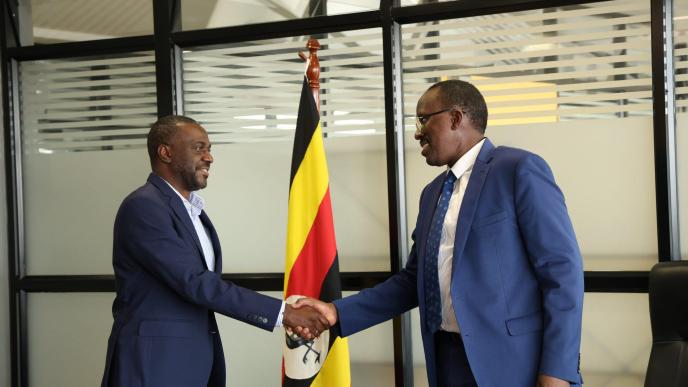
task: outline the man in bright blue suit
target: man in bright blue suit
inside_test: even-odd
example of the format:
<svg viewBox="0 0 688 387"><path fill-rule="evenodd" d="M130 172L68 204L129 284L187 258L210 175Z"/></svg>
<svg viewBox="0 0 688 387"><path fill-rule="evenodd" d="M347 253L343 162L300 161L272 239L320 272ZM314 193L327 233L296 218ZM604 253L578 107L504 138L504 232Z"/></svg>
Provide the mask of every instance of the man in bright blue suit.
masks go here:
<svg viewBox="0 0 688 387"><path fill-rule="evenodd" d="M308 327L307 339L329 327L327 320L311 308L302 313L281 301L238 286L222 279L220 242L214 228L203 208L203 200L194 192L206 187L213 159L207 133L196 121L184 116L166 116L152 125L147 142L152 171L146 183L124 199L117 214L114 227L113 258L117 295L113 304L114 322L109 340L102 386L117 387L225 387L225 363L214 311L269 331L278 326L294 327L303 325Z"/></svg>
<svg viewBox="0 0 688 387"><path fill-rule="evenodd" d="M338 322L343 336L351 335L419 306L429 386L532 387L576 386L582 383L579 367L583 294L583 275L581 257L564 199L546 162L537 155L519 149L494 146L484 135L487 122L487 109L483 96L472 84L450 79L431 86L417 103L417 138L428 165L448 167L422 190L411 252L405 268L381 284L330 304L304 298L297 305L314 306L327 315L331 324Z"/></svg>

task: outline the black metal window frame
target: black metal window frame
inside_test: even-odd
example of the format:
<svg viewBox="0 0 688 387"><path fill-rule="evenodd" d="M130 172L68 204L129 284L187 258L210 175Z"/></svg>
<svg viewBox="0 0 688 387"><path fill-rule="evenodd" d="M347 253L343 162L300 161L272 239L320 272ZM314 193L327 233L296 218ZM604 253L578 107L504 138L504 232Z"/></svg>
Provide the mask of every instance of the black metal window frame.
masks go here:
<svg viewBox="0 0 688 387"><path fill-rule="evenodd" d="M404 188L403 119L401 85L400 27L404 24L507 12L512 12L597 2L602 0L461 0L401 7L398 0L381 0L379 9L352 14L315 17L257 24L188 31L181 31L181 0L153 0L154 35L109 39L95 41L28 46L21 47L18 0L4 0L1 4L0 27L5 39L0 38L5 155L9 291L10 295L9 310L11 341L11 385L24 387L29 385L28 364L26 294L34 292L114 292L114 275L27 275L25 269L21 158L18 134L20 130L17 67L20 61L101 55L147 50L155 52L158 116L179 112L181 105L180 51L185 47L217 45L244 41L318 34L368 28L381 28L383 37L387 178L389 210L389 248L390 270L386 272L342 272L342 289L356 291L380 283L402 268L408 254L406 234L406 204ZM670 27L664 7L671 7L671 0L648 0L651 8L651 34L653 78L653 128L657 225L658 261L679 260L675 219L675 182L670 163L676 149L665 112L667 88L674 88L664 64L664 37ZM585 292L638 293L648 292L648 271L585 271ZM410 323L407 315L395 319L393 325L395 384L401 386L413 386L413 367L410 348ZM249 273L245 274L224 274L223 278L252 289L262 291L280 291L283 286L283 273ZM313 14L326 14L326 1L312 1Z"/></svg>

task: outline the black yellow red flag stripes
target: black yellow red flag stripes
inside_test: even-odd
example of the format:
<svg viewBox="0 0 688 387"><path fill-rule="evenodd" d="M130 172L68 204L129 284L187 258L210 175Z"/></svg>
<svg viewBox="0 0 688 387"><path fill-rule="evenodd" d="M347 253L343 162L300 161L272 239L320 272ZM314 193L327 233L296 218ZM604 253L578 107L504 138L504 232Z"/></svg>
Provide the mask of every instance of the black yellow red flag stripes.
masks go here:
<svg viewBox="0 0 688 387"><path fill-rule="evenodd" d="M301 295L320 299L328 302L341 297L341 287L330 197L328 172L318 111L306 79L304 78L295 133L290 183L284 292L286 298ZM347 340L329 331L312 342L285 337L283 356L284 365L283 386L351 387Z"/></svg>

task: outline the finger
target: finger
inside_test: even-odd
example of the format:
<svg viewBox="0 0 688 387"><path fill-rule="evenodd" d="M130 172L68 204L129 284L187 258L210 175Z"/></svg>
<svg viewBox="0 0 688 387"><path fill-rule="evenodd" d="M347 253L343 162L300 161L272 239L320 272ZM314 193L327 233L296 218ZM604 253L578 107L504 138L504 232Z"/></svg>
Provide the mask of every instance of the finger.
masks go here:
<svg viewBox="0 0 688 387"><path fill-rule="evenodd" d="M318 317L319 320L322 325L325 326L325 329L329 329L331 326L330 320L325 316L321 314Z"/></svg>
<svg viewBox="0 0 688 387"><path fill-rule="evenodd" d="M305 306L313 307L313 303L312 299L306 297L298 299L294 304L291 304L297 309L302 307Z"/></svg>
<svg viewBox="0 0 688 387"><path fill-rule="evenodd" d="M316 319L313 323L314 323L314 326L317 331L321 332L327 329L328 325L323 323L320 319Z"/></svg>

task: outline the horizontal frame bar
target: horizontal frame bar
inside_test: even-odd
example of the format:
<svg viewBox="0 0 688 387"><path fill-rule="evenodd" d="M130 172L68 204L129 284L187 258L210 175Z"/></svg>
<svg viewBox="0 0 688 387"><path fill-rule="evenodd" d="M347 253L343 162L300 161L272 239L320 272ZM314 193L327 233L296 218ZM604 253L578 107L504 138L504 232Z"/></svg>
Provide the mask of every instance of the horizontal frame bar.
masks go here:
<svg viewBox="0 0 688 387"><path fill-rule="evenodd" d="M35 276L29 275L18 281L18 286L20 290L28 292L48 292L53 293L68 292L115 292L115 280L114 275L57 275ZM284 287L284 273L242 273L240 274L222 274L222 278L240 286L259 291L282 291ZM373 286L384 281L392 275L387 272L349 272L341 273L342 289L348 291L354 291Z"/></svg>
<svg viewBox="0 0 688 387"><path fill-rule="evenodd" d="M433 3L395 8L392 9L392 16L395 21L402 24L442 20L447 19L467 17L519 11L575 5L599 2L607 0L539 0L535 1L521 0L493 0L489 1L481 0L465 0L451 2Z"/></svg>
<svg viewBox="0 0 688 387"><path fill-rule="evenodd" d="M155 50L155 40L153 35L97 40L91 41L60 43L41 45L7 48L7 57L22 61L48 59L69 58L124 53L124 52L151 51Z"/></svg>
<svg viewBox="0 0 688 387"><path fill-rule="evenodd" d="M59 275L33 276L29 275L18 281L18 290L30 292L115 292L115 280L114 275ZM594 293L644 293L648 291L648 285L649 271L587 271L585 275L585 292ZM283 290L284 273L240 273L238 274L222 274L223 279L244 287L259 291L279 291ZM341 272L342 289L346 291L355 291L374 286L388 279L393 274L388 272Z"/></svg>
<svg viewBox="0 0 688 387"><path fill-rule="evenodd" d="M585 292L590 293L648 293L649 271L585 271Z"/></svg>
<svg viewBox="0 0 688 387"><path fill-rule="evenodd" d="M334 32L355 30L378 27L383 27L379 10L358 13L328 16L320 16L309 18L254 24L199 30L172 32L172 39L173 43L183 48L188 47L213 45L287 37L307 35L313 35Z"/></svg>

